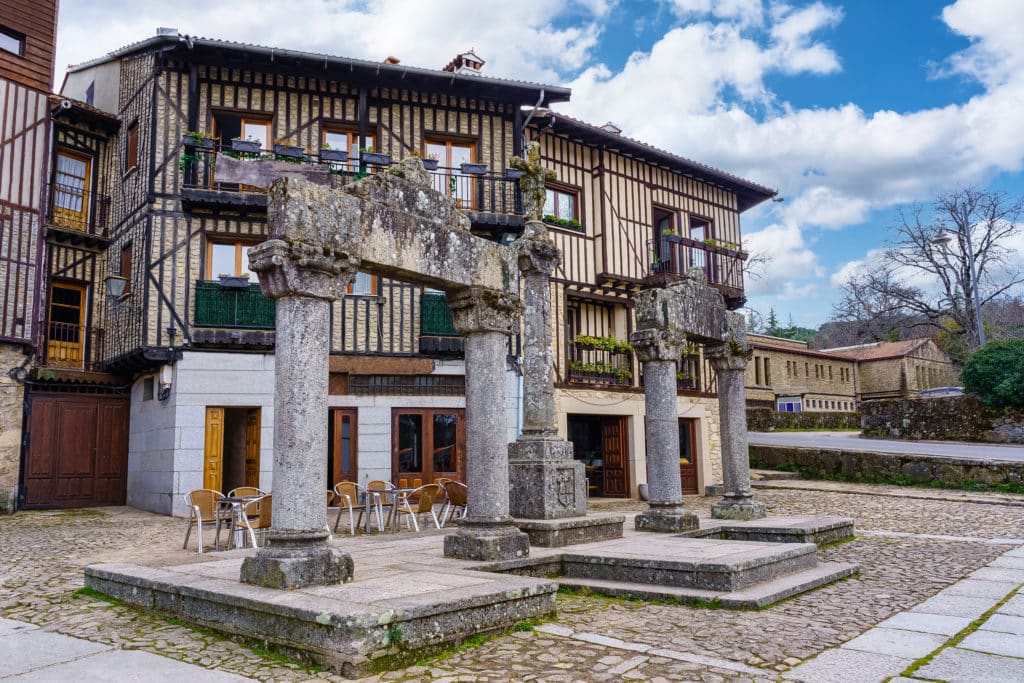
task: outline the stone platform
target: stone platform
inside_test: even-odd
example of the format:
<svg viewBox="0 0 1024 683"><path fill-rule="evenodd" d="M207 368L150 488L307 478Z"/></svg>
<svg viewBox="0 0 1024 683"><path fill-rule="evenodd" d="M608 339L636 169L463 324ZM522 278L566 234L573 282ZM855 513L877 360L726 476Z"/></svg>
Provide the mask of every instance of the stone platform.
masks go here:
<svg viewBox="0 0 1024 683"><path fill-rule="evenodd" d="M777 543L811 543L821 546L851 539L854 535L854 520L850 518L822 516L772 516L761 519L748 521L737 521L701 518L699 530L685 534L692 537Z"/></svg>
<svg viewBox="0 0 1024 683"><path fill-rule="evenodd" d="M595 513L584 516L546 520L524 519L514 518L513 523L529 537L531 547L563 547L577 544L616 539L623 537L624 514Z"/></svg>

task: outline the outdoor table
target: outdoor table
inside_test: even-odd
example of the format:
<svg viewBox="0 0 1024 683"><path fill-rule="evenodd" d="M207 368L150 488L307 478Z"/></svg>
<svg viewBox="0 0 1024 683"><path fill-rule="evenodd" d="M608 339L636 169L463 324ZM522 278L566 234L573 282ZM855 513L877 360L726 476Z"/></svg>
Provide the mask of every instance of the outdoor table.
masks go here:
<svg viewBox="0 0 1024 683"><path fill-rule="evenodd" d="M263 495L251 495L247 496L225 496L219 500L219 504L223 510L231 514L231 524L234 535L234 548L242 548L245 543L245 529L249 530L253 547L256 547L255 534L249 526L246 511L248 505L261 499ZM217 538L219 538L221 519L218 517L217 528Z"/></svg>
<svg viewBox="0 0 1024 683"><path fill-rule="evenodd" d="M411 487L396 487L391 489L372 491L378 500L378 505L385 505L390 506L387 522L385 526L396 532L398 531L398 507L403 500L413 491L418 489ZM391 496L390 504L386 499ZM383 497L383 503L380 502Z"/></svg>

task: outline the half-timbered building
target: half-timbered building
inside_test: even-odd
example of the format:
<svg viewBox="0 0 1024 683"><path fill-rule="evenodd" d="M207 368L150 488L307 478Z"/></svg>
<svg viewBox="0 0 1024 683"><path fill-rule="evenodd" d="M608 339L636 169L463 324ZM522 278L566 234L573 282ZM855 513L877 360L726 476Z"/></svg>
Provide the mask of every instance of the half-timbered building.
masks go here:
<svg viewBox="0 0 1024 683"><path fill-rule="evenodd" d="M560 426L587 465L592 495L628 496L645 480L642 378L627 341L633 326L631 296L638 288L672 281L699 267L734 308L744 301L739 213L774 194L766 188L549 110L570 95L565 88L481 76L483 61L472 52L460 54L442 71L409 67L392 58L380 63L192 37L161 28L156 36L70 69L56 107L54 163L79 179L78 215L60 214L78 233L49 237L49 320L70 325L78 304L79 338L63 339L55 327L40 344L74 367L47 375L68 382L70 370L91 374L81 380L111 401L111 392L125 386L130 406L121 486L130 505L165 513L183 513L182 494L197 487L227 489L246 484L270 489L273 419L274 307L247 272L247 249L266 237L266 167L282 168L340 188L409 155L422 158L436 189L451 196L469 216L474 233L508 243L523 227L521 198L510 162L528 139L540 139L544 161L555 172L544 216L565 256L552 284ZM331 312L329 445L324 464L330 480L461 478L465 466L463 349L442 293L388 278L360 274ZM715 379L696 348L680 362L679 401L688 492L719 480ZM506 385L495 389L495 410L505 411L509 442L518 434L519 340L510 337ZM79 300L64 291L84 286Z"/></svg>

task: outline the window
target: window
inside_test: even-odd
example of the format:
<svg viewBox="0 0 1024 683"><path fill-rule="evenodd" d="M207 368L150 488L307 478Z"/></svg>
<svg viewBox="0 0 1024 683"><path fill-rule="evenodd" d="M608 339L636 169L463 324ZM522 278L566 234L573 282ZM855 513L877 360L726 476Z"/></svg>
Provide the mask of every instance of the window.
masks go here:
<svg viewBox="0 0 1024 683"><path fill-rule="evenodd" d="M154 400L154 384L155 384L153 376L149 376L144 379L143 390L143 400L145 401Z"/></svg>
<svg viewBox="0 0 1024 683"><path fill-rule="evenodd" d="M95 83L92 81L85 91L85 102L90 105L94 105L95 95Z"/></svg>
<svg viewBox="0 0 1024 683"><path fill-rule="evenodd" d="M459 169L461 164L475 162L475 147L473 143L448 140L429 139L425 140L425 154L427 158L437 158L439 167L443 167L443 172L431 174L433 188L438 191L451 197L463 208L475 208L476 200L476 180L474 176L462 173Z"/></svg>
<svg viewBox="0 0 1024 683"><path fill-rule="evenodd" d="M764 371L764 378L766 387L771 385L771 376L770 359L766 357L763 359Z"/></svg>
<svg viewBox="0 0 1024 683"><path fill-rule="evenodd" d="M358 171L360 150L358 129L339 127L325 126L323 130L322 143L330 149L337 150L346 150L348 154L348 162L332 162L330 165L333 170L343 170ZM376 149L376 135L368 132L365 138L367 148Z"/></svg>
<svg viewBox="0 0 1024 683"><path fill-rule="evenodd" d="M831 382L833 379L833 368L830 364L828 367L828 378Z"/></svg>
<svg viewBox="0 0 1024 683"><path fill-rule="evenodd" d="M697 242L701 242L712 237L712 224L710 220L696 216L690 215L688 225L688 237ZM703 268L707 266L707 255L703 250L697 249L690 249L691 259L690 267L694 267Z"/></svg>
<svg viewBox="0 0 1024 683"><path fill-rule="evenodd" d="M128 242L121 250L120 257L120 276L126 279L123 295L129 295L131 288L132 276L132 243Z"/></svg>
<svg viewBox="0 0 1024 683"><path fill-rule="evenodd" d="M50 219L55 225L87 233L89 225L89 208L91 173L91 157L66 149L58 149L54 177L53 205Z"/></svg>
<svg viewBox="0 0 1024 683"><path fill-rule="evenodd" d="M347 293L357 295L377 295L377 277L364 272L357 272L356 276L353 282L348 285Z"/></svg>
<svg viewBox="0 0 1024 683"><path fill-rule="evenodd" d="M269 149L271 138L271 123L269 119L258 115L226 112L214 114L214 131L222 145L230 146L232 139L238 138L258 141L262 149Z"/></svg>
<svg viewBox="0 0 1024 683"><path fill-rule="evenodd" d="M578 205L578 192L556 187L547 187L543 215L547 219L553 219L560 223L560 227L580 228L570 223L574 221L578 224L579 220Z"/></svg>
<svg viewBox="0 0 1024 683"><path fill-rule="evenodd" d="M138 141L139 137L138 130L138 122L133 122L129 127L127 133L127 146L125 166L126 172L135 169L138 164Z"/></svg>
<svg viewBox="0 0 1024 683"><path fill-rule="evenodd" d="M26 36L21 33L0 25L0 50L2 50L20 56L24 55Z"/></svg>
<svg viewBox="0 0 1024 683"><path fill-rule="evenodd" d="M207 245L206 278L212 281L221 275L238 276L248 272L248 262L246 250L254 244L240 241L216 241L210 240Z"/></svg>
<svg viewBox="0 0 1024 683"><path fill-rule="evenodd" d="M465 433L463 409L394 409L392 428L392 478L420 478L425 483L430 483L442 476L458 479L462 479Z"/></svg>
<svg viewBox="0 0 1024 683"><path fill-rule="evenodd" d="M754 357L755 375L755 386L762 386L762 357Z"/></svg>

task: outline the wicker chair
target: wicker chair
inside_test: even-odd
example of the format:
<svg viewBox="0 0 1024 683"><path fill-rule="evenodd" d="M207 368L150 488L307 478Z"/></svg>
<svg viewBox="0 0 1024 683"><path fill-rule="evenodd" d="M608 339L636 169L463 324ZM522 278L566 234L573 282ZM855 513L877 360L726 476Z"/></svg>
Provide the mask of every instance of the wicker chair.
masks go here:
<svg viewBox="0 0 1024 683"><path fill-rule="evenodd" d="M449 520L453 516L460 518L465 516L467 506L468 490L466 485L453 480L446 480L443 485L446 497L445 503L441 513L441 525L444 526Z"/></svg>
<svg viewBox="0 0 1024 683"><path fill-rule="evenodd" d="M420 529L417 517L428 514L432 517L436 528L440 529L441 525L434 510L434 504L443 491L437 484L427 484L408 493L400 502L396 503L396 514L407 515L407 526L410 518L417 533Z"/></svg>
<svg viewBox="0 0 1024 683"><path fill-rule="evenodd" d="M355 512L359 511L359 519L361 523L363 514L367 513L367 505L359 503L359 486L352 482L338 482L334 488L334 501L338 507L338 511L333 531L337 531L343 512L348 511L350 531L351 535L355 535L356 523Z"/></svg>

